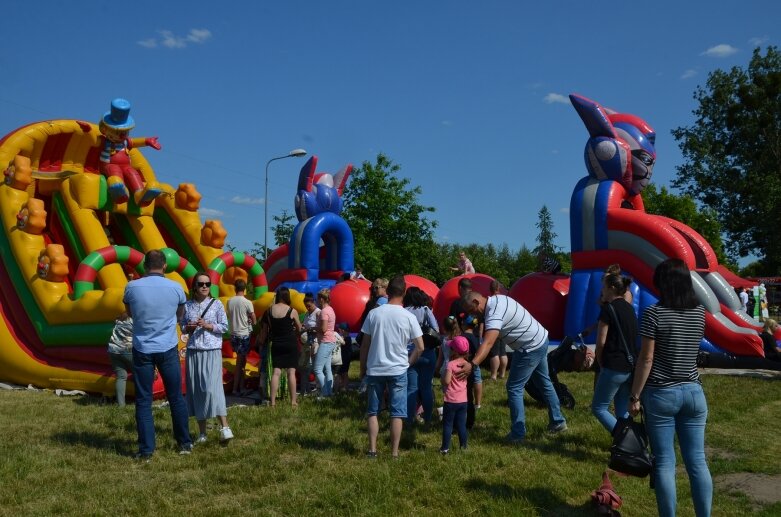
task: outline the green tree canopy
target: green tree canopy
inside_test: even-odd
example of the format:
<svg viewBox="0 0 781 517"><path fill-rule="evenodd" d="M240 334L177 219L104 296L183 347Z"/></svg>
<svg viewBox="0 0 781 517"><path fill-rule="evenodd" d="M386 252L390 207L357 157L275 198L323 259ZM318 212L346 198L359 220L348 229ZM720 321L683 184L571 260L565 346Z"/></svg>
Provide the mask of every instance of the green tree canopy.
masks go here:
<svg viewBox="0 0 781 517"><path fill-rule="evenodd" d="M436 221L426 218L427 214L434 212L434 208L422 205L418 200L421 193L421 187L410 187L410 179L397 177L400 167L383 154L378 154L374 163L365 160L361 167L353 172L343 194L344 208L342 215L352 229L355 241L355 262L369 278L406 273L425 275L433 273L438 267L437 259L433 256L437 247L433 239L433 231L437 225Z"/></svg>
<svg viewBox="0 0 781 517"><path fill-rule="evenodd" d="M729 240L728 254L742 256L754 253L763 256L764 273L773 274L781 271L781 241L778 237L778 222L781 218L781 54L772 45L763 57L759 48L755 49L747 69L735 66L729 71L717 70L709 74L705 87L699 87L693 96L700 105L693 113L697 118L692 126L676 128L672 133L678 142L686 162L678 168L674 186L679 187L706 206L713 208Z"/></svg>
<svg viewBox="0 0 781 517"><path fill-rule="evenodd" d="M720 263L734 268L732 261L725 255L721 232L721 226L718 220L718 216L714 209L707 207L699 209L692 197L686 194L682 195L676 195L663 186L658 189L654 184L649 184L642 194L646 212L667 217L684 223L695 230L706 239L713 249Z"/></svg>

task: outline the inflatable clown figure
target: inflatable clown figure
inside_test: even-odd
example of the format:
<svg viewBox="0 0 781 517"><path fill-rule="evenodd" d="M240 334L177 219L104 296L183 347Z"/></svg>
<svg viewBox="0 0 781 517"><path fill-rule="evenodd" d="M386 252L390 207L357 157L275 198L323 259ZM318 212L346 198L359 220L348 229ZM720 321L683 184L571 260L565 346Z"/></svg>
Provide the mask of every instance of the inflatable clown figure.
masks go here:
<svg viewBox="0 0 781 517"><path fill-rule="evenodd" d="M139 206L146 206L152 203L156 197L160 195L162 191L158 185L152 183L144 186L140 173L131 165L128 151L135 147L148 146L158 150L162 149L156 137L144 138L129 138L129 132L135 125L135 121L130 115L130 102L121 98L116 98L111 103L110 111L105 113L99 124L101 139L100 169L107 179L109 194L115 204L126 203L129 198L129 193L133 194L135 203Z"/></svg>

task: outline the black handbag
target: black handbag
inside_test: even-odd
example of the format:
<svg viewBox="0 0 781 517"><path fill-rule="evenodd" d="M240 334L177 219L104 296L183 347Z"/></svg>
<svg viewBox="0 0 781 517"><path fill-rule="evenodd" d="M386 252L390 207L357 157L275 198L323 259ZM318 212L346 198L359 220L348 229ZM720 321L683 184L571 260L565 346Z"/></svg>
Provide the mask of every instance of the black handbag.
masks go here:
<svg viewBox="0 0 781 517"><path fill-rule="evenodd" d="M428 315L430 310L427 306L424 310L423 322L421 323L422 337L425 349L433 349L439 346L441 342L439 334L428 322Z"/></svg>
<svg viewBox="0 0 781 517"><path fill-rule="evenodd" d="M619 418L613 430L613 440L610 450L610 458L608 467L618 472L637 477L645 477L653 473L653 456L649 450L649 444L641 411L641 422L635 422L631 417ZM653 488L653 475L650 483Z"/></svg>

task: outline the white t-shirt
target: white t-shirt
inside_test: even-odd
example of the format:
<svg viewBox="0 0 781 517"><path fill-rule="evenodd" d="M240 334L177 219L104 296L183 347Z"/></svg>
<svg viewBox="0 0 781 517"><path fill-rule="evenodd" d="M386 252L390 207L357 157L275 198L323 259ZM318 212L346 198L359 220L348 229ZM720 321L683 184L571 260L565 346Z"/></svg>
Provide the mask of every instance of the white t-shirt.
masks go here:
<svg viewBox="0 0 781 517"><path fill-rule="evenodd" d="M254 312L254 307L251 301L243 296L235 296L229 299L227 306L227 311L229 320L231 335L245 337L250 335L252 328L249 313Z"/></svg>
<svg viewBox="0 0 781 517"><path fill-rule="evenodd" d="M484 324L484 330L498 330L500 341L514 350L533 351L544 345L548 338L548 332L525 308L512 298L504 295L495 295L488 298L485 305Z"/></svg>
<svg viewBox="0 0 781 517"><path fill-rule="evenodd" d="M749 294L742 290L739 294L740 304L741 302L741 308L745 311L747 310L747 306L749 298Z"/></svg>
<svg viewBox="0 0 781 517"><path fill-rule="evenodd" d="M409 363L407 349L407 343L411 340L422 336L422 331L416 317L402 306L393 304L385 304L370 311L361 330L365 334L371 336L371 344L368 352L367 363L367 374L373 376L397 376L403 374L407 371Z"/></svg>

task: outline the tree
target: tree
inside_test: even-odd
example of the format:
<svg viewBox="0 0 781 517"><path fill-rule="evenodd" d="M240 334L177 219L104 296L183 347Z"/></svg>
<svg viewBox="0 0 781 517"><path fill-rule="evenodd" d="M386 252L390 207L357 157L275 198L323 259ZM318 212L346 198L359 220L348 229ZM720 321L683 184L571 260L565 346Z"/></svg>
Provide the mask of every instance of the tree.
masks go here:
<svg viewBox="0 0 781 517"><path fill-rule="evenodd" d="M434 254L437 246L433 239L433 231L437 225L436 221L428 219L426 215L434 212L434 208L419 204L420 187L410 187L410 179L396 177L401 167L380 152L373 163L365 160L361 167L353 172L343 194L344 206L342 215L352 229L355 241L355 254L356 264L361 266L364 273L370 278L381 276L390 277L396 274L411 273L430 276L440 267Z"/></svg>
<svg viewBox="0 0 781 517"><path fill-rule="evenodd" d="M276 215L272 218L275 223L272 229L274 236L276 246L280 246L289 242L295 227L295 216L291 214L286 210L283 209L281 215Z"/></svg>
<svg viewBox="0 0 781 517"><path fill-rule="evenodd" d="M686 194L682 195L675 195L662 185L658 191L654 184L649 184L642 193L644 207L647 213L661 215L682 222L695 230L706 239L713 249L720 263L734 267L733 261L725 255L721 232L721 227L714 209L707 207L699 209L692 197Z"/></svg>
<svg viewBox="0 0 781 517"><path fill-rule="evenodd" d="M569 272L571 269L571 260L568 253L563 253L561 246L556 246L553 241L558 236L553 230L553 223L551 213L545 204L538 213L538 222L534 225L540 230L536 238L537 246L531 251L537 258L537 270L544 270L544 262L546 258L555 258L559 263L563 272Z"/></svg>
<svg viewBox="0 0 781 517"><path fill-rule="evenodd" d="M729 240L728 253L733 256L761 255L765 273L772 274L781 270L781 240L777 236L778 222L781 218L781 54L772 45L763 57L759 48L755 49L747 69L735 66L729 71L717 70L709 74L705 87L698 87L694 95L700 106L692 113L697 117L693 126L676 128L672 133L678 142L686 162L677 168L677 177L673 184L714 210Z"/></svg>

